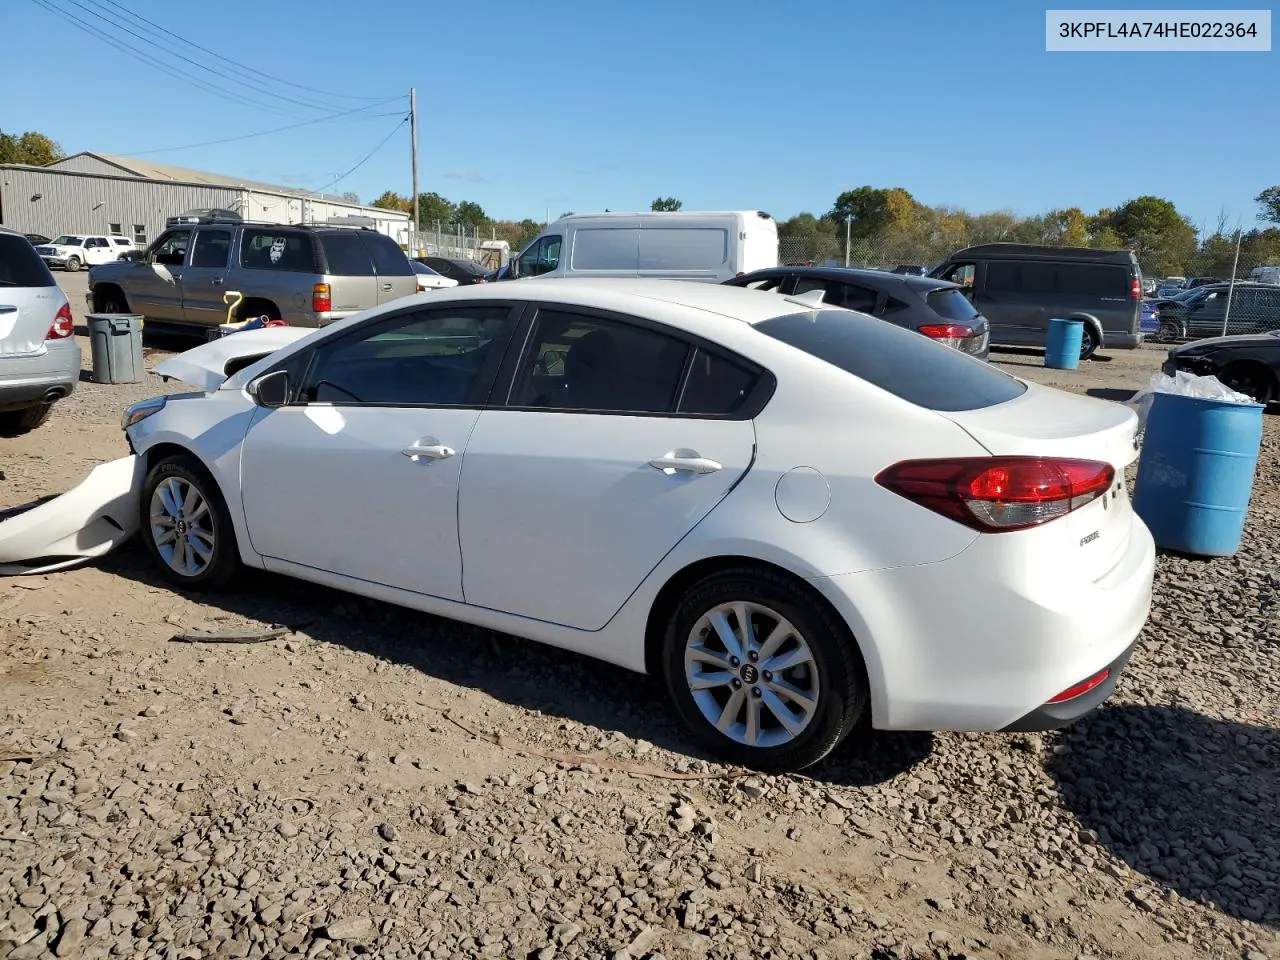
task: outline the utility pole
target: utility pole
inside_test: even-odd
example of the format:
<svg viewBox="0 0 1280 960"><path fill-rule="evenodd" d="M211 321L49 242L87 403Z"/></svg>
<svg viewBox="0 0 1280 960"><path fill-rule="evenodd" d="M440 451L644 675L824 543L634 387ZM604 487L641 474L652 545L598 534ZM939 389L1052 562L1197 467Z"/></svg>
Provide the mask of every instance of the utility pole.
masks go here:
<svg viewBox="0 0 1280 960"><path fill-rule="evenodd" d="M850 265L851 241L851 220L852 214L845 216L845 266L847 269Z"/></svg>
<svg viewBox="0 0 1280 960"><path fill-rule="evenodd" d="M418 149L417 117L416 104L416 89L411 87L410 92L410 114L412 165L412 220L410 233L412 256L419 256L418 233L419 213Z"/></svg>

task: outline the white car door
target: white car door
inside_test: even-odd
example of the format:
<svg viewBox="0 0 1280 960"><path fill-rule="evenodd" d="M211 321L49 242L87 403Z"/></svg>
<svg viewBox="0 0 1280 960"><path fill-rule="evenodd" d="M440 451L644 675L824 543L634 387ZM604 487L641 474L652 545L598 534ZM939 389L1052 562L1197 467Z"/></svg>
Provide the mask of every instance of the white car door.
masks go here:
<svg viewBox="0 0 1280 960"><path fill-rule="evenodd" d="M462 600L462 574L457 521L458 478L465 448L499 366L514 323L515 310L509 305L488 303L405 309L318 344L286 406L258 411L243 443L241 488L251 547L277 569L279 561L446 599Z"/></svg>
<svg viewBox="0 0 1280 960"><path fill-rule="evenodd" d="M540 310L505 407L485 409L476 423L462 468L459 507L465 599L470 604L583 629L601 629L663 557L721 501L750 466L754 453L754 431L749 403L766 374L715 356L651 325L635 325L613 316L546 307Z"/></svg>

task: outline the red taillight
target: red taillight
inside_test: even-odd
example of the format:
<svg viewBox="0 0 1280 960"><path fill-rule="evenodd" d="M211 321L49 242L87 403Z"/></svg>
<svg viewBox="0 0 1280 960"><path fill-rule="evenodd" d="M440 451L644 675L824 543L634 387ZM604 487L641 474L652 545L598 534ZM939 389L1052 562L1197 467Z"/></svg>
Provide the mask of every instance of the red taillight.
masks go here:
<svg viewBox="0 0 1280 960"><path fill-rule="evenodd" d="M974 330L967 325L956 323L945 323L943 324L929 324L918 327L918 332L932 339L957 340L966 339L973 336Z"/></svg>
<svg viewBox="0 0 1280 960"><path fill-rule="evenodd" d="M68 338L74 335L74 320L69 305L64 303L57 311L55 318L46 335L46 340L55 340Z"/></svg>
<svg viewBox="0 0 1280 960"><path fill-rule="evenodd" d="M878 485L953 520L983 532L1007 532L1030 528L1060 518L1105 494L1114 480L1115 470L1110 463L1076 459L1012 456L903 461L884 470L875 478Z"/></svg>
<svg viewBox="0 0 1280 960"><path fill-rule="evenodd" d="M331 286L326 283L316 283L313 287L312 308L312 312L321 313L330 312L332 308L331 291Z"/></svg>
<svg viewBox="0 0 1280 960"><path fill-rule="evenodd" d="M1046 702L1053 704L1062 703L1073 699L1091 691L1107 680L1110 675L1110 669L1106 668L1089 678L1068 688Z"/></svg>
<svg viewBox="0 0 1280 960"><path fill-rule="evenodd" d="M1141 299L1142 295L1142 290L1141 281L1136 277L1131 280L1131 297L1134 299Z"/></svg>

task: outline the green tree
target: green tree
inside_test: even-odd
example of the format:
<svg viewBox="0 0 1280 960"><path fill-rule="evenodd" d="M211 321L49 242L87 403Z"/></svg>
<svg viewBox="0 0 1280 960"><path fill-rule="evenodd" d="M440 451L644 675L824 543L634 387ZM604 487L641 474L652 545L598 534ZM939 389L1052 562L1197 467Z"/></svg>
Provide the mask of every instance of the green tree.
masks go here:
<svg viewBox="0 0 1280 960"><path fill-rule="evenodd" d="M469 201L463 201L458 203L454 211L454 221L474 228L483 226L491 222L483 209L479 204Z"/></svg>
<svg viewBox="0 0 1280 960"><path fill-rule="evenodd" d="M876 188L866 185L841 193L826 218L841 223L850 218L850 236L856 238L867 238L882 235L893 229L900 229L909 225L919 206L909 192L902 188Z"/></svg>
<svg viewBox="0 0 1280 960"><path fill-rule="evenodd" d="M651 202L651 211L658 212L674 212L679 211L682 207L682 202L674 197L661 197Z"/></svg>
<svg viewBox="0 0 1280 960"><path fill-rule="evenodd" d="M562 219L566 217L573 216L575 211L567 211L560 214L558 219Z"/></svg>
<svg viewBox="0 0 1280 960"><path fill-rule="evenodd" d="M411 204L410 200L392 191L387 190L376 199L372 201L371 206L383 209L406 212L410 212Z"/></svg>
<svg viewBox="0 0 1280 960"><path fill-rule="evenodd" d="M358 204L361 202L358 194L353 191L347 191L340 195L342 199L351 203Z"/></svg>
<svg viewBox="0 0 1280 960"><path fill-rule="evenodd" d="M844 254L843 232L837 233L838 225L832 220L817 217L805 212L777 224L780 246L780 255L784 262L799 262L811 260L819 262L834 258L839 260Z"/></svg>
<svg viewBox="0 0 1280 960"><path fill-rule="evenodd" d="M438 222L441 227L456 220L456 208L454 204L435 192L419 193L419 229L435 229Z"/></svg>
<svg viewBox="0 0 1280 960"><path fill-rule="evenodd" d="M50 164L62 159L65 155L60 145L44 134L30 130L19 135L10 134L0 131L0 163L8 163L25 164L41 166Z"/></svg>
<svg viewBox="0 0 1280 960"><path fill-rule="evenodd" d="M1280 184L1261 191L1255 200L1262 208L1258 215L1259 220L1275 223L1280 223Z"/></svg>
<svg viewBox="0 0 1280 960"><path fill-rule="evenodd" d="M1088 245L1088 225L1087 218L1079 207L1071 207L1066 209L1052 210L1044 216L1046 242L1061 244L1067 246L1082 247Z"/></svg>

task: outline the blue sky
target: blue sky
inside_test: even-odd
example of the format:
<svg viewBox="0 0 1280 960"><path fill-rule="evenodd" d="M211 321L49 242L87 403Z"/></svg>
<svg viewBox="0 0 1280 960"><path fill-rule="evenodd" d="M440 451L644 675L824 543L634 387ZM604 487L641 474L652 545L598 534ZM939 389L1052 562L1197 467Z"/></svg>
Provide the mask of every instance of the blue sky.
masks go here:
<svg viewBox="0 0 1280 960"><path fill-rule="evenodd" d="M391 134L387 144L330 191L355 191L367 202L385 189L410 193L409 132L396 116L369 116L404 109L410 85L419 91L420 189L479 202L492 217L541 219L566 211L645 209L656 196L675 195L690 209L765 209L781 219L802 211L823 214L842 190L864 184L906 187L922 202L1028 214L1074 204L1090 212L1147 192L1170 198L1197 223L1215 223L1221 210L1252 225L1257 192L1280 181L1280 128L1267 120L1280 84L1278 53L1046 53L1044 6L1019 2L873 4L816 0L793 6L761 0L687 0L440 3L325 0L221 0L216 4L116 0L141 18L254 69L228 68L248 84L233 84L169 55L170 69L251 97L267 110L191 86L79 29L46 8L57 7L142 50L155 49L93 18L92 9L149 32L99 0L4 0L5 68L0 85L0 125L6 132L40 129L72 152L87 150L128 155L266 130L359 107L362 112L268 136L187 150L147 153L152 160L316 190L336 178ZM168 47L202 63L207 56L161 35ZM351 97L400 97L375 107Z"/></svg>

